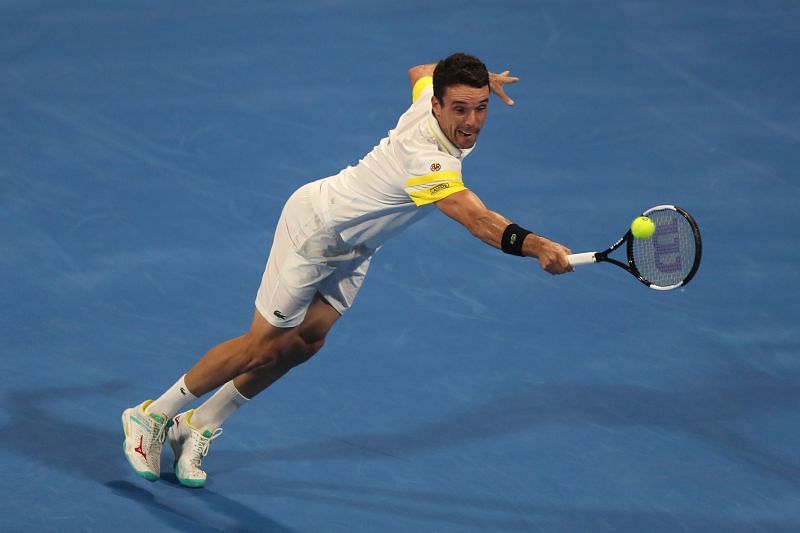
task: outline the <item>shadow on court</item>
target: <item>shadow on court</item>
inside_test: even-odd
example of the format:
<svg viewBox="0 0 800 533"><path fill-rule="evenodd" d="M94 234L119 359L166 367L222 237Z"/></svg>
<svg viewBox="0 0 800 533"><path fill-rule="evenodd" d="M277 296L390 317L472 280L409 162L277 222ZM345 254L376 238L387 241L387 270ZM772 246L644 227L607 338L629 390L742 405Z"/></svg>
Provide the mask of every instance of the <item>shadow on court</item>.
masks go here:
<svg viewBox="0 0 800 533"><path fill-rule="evenodd" d="M41 390L16 390L3 396L4 413L11 419L0 428L4 435L0 442L0 448L7 452L26 457L48 471L53 469L77 477L82 477L105 486L116 495L134 502L161 522L177 529L286 532L291 530L253 509L208 489L190 490L179 485L174 474L165 474L160 482L152 484L136 476L126 463L122 449L123 433L119 419L103 420L106 430L88 425L89 416L78 412L85 397L105 397L101 401L107 404L109 398L117 396L123 387L120 383L107 383L100 385L49 388L44 395ZM170 453L167 449L161 466L168 468L171 463Z"/></svg>
<svg viewBox="0 0 800 533"><path fill-rule="evenodd" d="M597 528L599 524L621 528L663 524L663 532L688 523L692 529L738 531L762 528L778 532L794 530L794 526L778 522L750 523L746 529L741 522L726 523L697 515L623 509L617 510L523 504L498 498L472 497L454 494L274 478L258 475L258 470L237 468L260 458L265 461L346 460L393 460L429 450L459 446L467 442L520 431L548 423L658 426L688 432L726 450L732 458L745 462L765 474L796 484L800 481L800 469L795 463L765 450L725 427L725 420L745 412L797 406L800 387L774 376L750 372L746 379L712 388L661 391L633 386L546 385L499 397L478 407L453 414L402 433L358 433L349 437L253 453L216 449L214 460L222 471L235 471L236 480L251 493L389 515L401 518L413 517L463 527L474 527L476 523L501 530L522 531L537 527ZM5 396L6 413L12 418L5 424L2 448L43 465L100 483L117 496L134 503L164 525L177 529L284 532L292 530L253 509L209 489L189 490L178 485L174 475L168 474L153 486L135 476L125 463L121 450L121 432L112 430L119 423L115 418L105 431L88 425L78 412L72 420L61 416L64 410L54 411L52 406L77 406L81 398L119 395L120 384L109 382L103 385L52 389L46 397L37 392L16 391ZM65 454L59 442L97 442L91 453Z"/></svg>
<svg viewBox="0 0 800 533"><path fill-rule="evenodd" d="M473 497L428 491L413 491L320 482L307 482L273 478L250 479L251 474L245 473L240 481L254 487L254 492L268 496L290 498L306 503L313 502L335 507L382 514L402 519L413 517L431 524L450 524L456 531L481 529L491 531L640 531L645 529L652 532L697 531L768 531L778 533L798 531L795 525L774 520L752 521L745 526L740 520L727 522L698 515L660 511L644 511L631 508L621 501L619 509L609 510L607 505L595 509L584 506L540 505L527 505L489 497Z"/></svg>
<svg viewBox="0 0 800 533"><path fill-rule="evenodd" d="M713 385L662 390L632 385L607 386L570 384L541 385L499 397L474 408L462 410L410 430L387 433L362 432L303 445L245 452L216 450L214 460L219 469L231 473L253 493L394 516L400 519L412 516L434 523L445 523L466 528L480 526L505 531L524 531L539 527L549 530L635 530L646 525L649 531L674 531L682 528L695 531L797 531L794 523L753 516L749 520L714 518L697 514L631 508L629 503L621 502L620 509L602 507L529 505L517 501L443 493L269 478L259 476L258 470L239 468L252 462L397 460L433 450L463 447L465 443L483 441L549 424L588 425L626 428L638 426L685 433L715 449L723 459L742 463L763 475L795 486L800 485L800 466L790 457L774 453L732 429L736 418L784 408L797 408L800 401L800 385L750 368L745 374L732 363L728 368L731 379L720 379Z"/></svg>
<svg viewBox="0 0 800 533"><path fill-rule="evenodd" d="M238 502L206 488L199 490L192 490L179 486L174 475L163 477L172 482L175 490L179 490L192 496L208 509L218 512L227 518L227 522L210 527L207 512L200 516L176 504L175 498L159 498L142 486L139 482L115 481L105 484L113 493L138 504L147 512L151 513L163 522L178 529L185 529L187 525L191 524L192 531L200 530L245 531L261 531L273 533L291 532L291 529Z"/></svg>
<svg viewBox="0 0 800 533"><path fill-rule="evenodd" d="M498 397L482 405L456 412L440 419L422 424L409 431L386 433L360 433L297 446L268 449L256 454L266 461L293 461L343 459L376 460L391 458L398 459L430 450L461 446L468 442L490 439L500 435L525 431L546 424L598 425L623 428L637 426L683 432L714 446L731 460L742 462L768 476L800 486L800 466L791 458L772 453L729 427L737 417L800 406L800 384L749 368L747 372L739 372L715 386L704 383L696 388L664 390L631 385L546 384ZM231 464L243 464L254 459L254 453L219 451Z"/></svg>

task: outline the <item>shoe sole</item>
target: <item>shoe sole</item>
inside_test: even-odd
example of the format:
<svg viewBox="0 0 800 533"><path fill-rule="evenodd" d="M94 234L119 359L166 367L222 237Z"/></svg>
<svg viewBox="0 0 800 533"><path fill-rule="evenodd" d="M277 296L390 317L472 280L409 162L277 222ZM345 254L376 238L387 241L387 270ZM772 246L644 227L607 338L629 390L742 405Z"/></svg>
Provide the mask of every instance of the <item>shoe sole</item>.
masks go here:
<svg viewBox="0 0 800 533"><path fill-rule="evenodd" d="M185 486L191 488L203 488L206 480L200 480L184 478L181 477L178 462L177 464L177 460L173 465L175 474L180 483Z"/></svg>
<svg viewBox="0 0 800 533"><path fill-rule="evenodd" d="M123 412L121 419L124 433L126 438L123 441L123 452L128 463L131 467L138 475L147 480L152 482L158 480L159 476L152 472L148 471L141 471L136 468L128 453L126 443L129 432L126 417L127 410Z"/></svg>

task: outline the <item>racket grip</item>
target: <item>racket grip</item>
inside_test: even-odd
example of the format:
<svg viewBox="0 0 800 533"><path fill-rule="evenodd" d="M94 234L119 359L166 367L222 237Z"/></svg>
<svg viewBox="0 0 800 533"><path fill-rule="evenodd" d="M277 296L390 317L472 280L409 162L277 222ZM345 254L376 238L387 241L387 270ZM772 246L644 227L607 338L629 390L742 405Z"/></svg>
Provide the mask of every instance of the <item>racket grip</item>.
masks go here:
<svg viewBox="0 0 800 533"><path fill-rule="evenodd" d="M595 252L587 252L585 253L581 253L568 255L568 260L571 266L577 266L589 264L596 263L596 256Z"/></svg>

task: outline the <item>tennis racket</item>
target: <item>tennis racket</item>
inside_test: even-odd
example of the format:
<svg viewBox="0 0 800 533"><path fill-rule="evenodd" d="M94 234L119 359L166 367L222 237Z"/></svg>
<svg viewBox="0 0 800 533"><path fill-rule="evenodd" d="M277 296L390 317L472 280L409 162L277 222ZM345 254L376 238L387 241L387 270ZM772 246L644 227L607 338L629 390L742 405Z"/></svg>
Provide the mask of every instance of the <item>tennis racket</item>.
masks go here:
<svg viewBox="0 0 800 533"><path fill-rule="evenodd" d="M650 239L636 239L629 230L615 243L604 251L573 254L568 256L570 264L576 266L604 262L613 264L627 271L648 287L657 290L670 290L686 285L695 275L700 265L702 246L699 228L690 214L682 208L671 205L660 205L644 211L643 216L649 217L655 225L655 232ZM622 246L626 245L627 263L608 257L611 253Z"/></svg>

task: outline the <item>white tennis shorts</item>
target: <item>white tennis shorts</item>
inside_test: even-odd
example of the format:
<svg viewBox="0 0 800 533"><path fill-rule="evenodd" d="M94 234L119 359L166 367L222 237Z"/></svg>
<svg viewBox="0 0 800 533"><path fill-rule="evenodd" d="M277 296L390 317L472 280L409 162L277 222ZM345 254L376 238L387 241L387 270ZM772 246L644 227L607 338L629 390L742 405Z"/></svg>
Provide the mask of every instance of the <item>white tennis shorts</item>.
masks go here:
<svg viewBox="0 0 800 533"><path fill-rule="evenodd" d="M304 319L311 302L317 292L341 315L351 306L364 280L374 251L361 246L354 247L344 242L338 232L326 227L314 206L312 196L319 187L319 182L312 182L295 191L287 201L280 216L265 269L255 302L256 308L267 321L277 327L293 327L299 325Z"/></svg>

